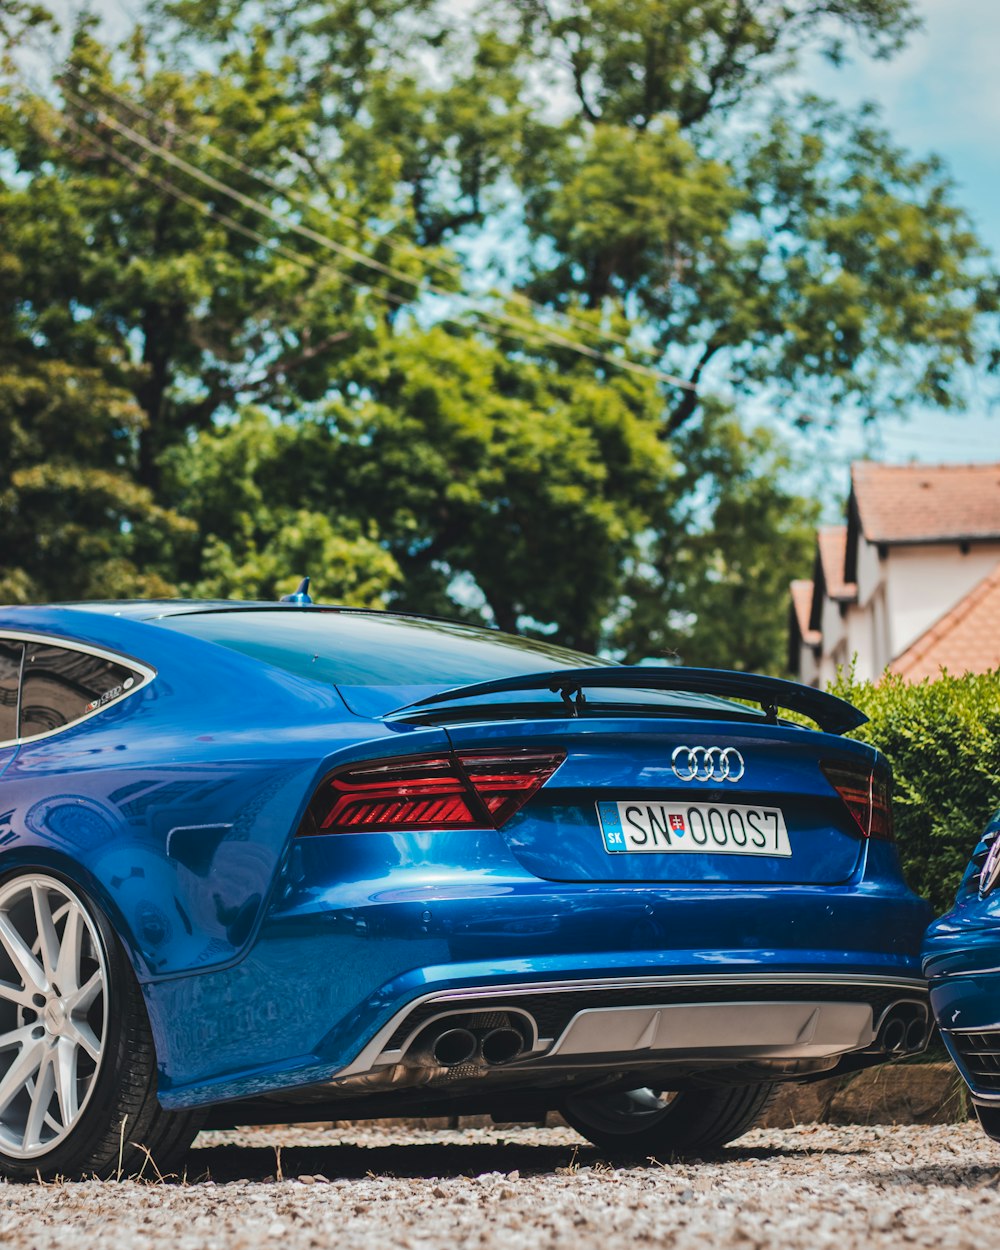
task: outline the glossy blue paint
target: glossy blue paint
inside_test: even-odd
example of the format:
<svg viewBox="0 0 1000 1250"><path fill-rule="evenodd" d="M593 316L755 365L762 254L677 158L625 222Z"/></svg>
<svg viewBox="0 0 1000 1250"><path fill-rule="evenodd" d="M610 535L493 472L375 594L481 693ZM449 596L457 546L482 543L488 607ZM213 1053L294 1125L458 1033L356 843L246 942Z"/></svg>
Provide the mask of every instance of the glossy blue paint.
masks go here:
<svg viewBox="0 0 1000 1250"><path fill-rule="evenodd" d="M1000 1030L1000 894L995 890L983 898L978 890L979 872L987 847L987 840L1000 835L1000 814L999 810L989 822L960 885L953 908L928 927L923 946L923 969L929 980L932 1007L940 1029L974 1095L990 1096L996 1091L979 1089L955 1049L949 1033L953 1030Z"/></svg>
<svg viewBox="0 0 1000 1250"><path fill-rule="evenodd" d="M161 1099L169 1106L193 1105L326 1079L354 1057L396 1010L429 988L553 979L737 969L914 976L927 908L903 886L893 846L863 842L815 760L830 757L872 762L868 746L790 727L652 716L561 717L449 726L383 720L351 712L337 688L158 624L155 615L179 604L0 608L0 630L111 650L155 670L155 677L131 696L54 735L0 750L0 873L34 865L61 872L90 891L111 918L143 988L159 1057ZM566 760L539 795L501 830L295 837L311 797L329 770L347 762L447 752L453 747L479 750L509 746L565 750ZM792 859L767 861L746 856L606 856L596 822L596 795L646 798L668 790L680 801L781 802L794 846ZM680 783L668 770L671 746L679 742L740 746L749 764L746 781L720 786Z"/></svg>
<svg viewBox="0 0 1000 1250"><path fill-rule="evenodd" d="M504 826L503 836L520 862L535 876L557 880L789 882L831 884L848 880L858 865L862 844L848 811L815 763L817 756L856 759L869 763L875 757L871 747L834 737L763 724L747 727L680 720L648 722L597 719L526 724L493 723L465 725L449 729L449 736L458 749L493 749L521 744L544 749L566 748L568 757L529 811L518 814ZM608 856L604 848L595 808L595 789L622 802L671 792L681 809L688 803L769 804L769 796L782 795L781 806L796 851L790 859L710 854ZM679 782L671 768L671 751L678 742L737 747L745 757L747 774L739 783Z"/></svg>
<svg viewBox="0 0 1000 1250"><path fill-rule="evenodd" d="M12 746L10 747L0 747L0 777L2 775L13 760L17 753L17 748Z"/></svg>
<svg viewBox="0 0 1000 1250"><path fill-rule="evenodd" d="M297 848L289 867L290 888L269 913L256 944L244 962L226 972L147 985L151 1018L173 1034L172 1063L161 1074L161 1098L167 1106L182 1106L328 1079L404 1004L431 988L619 975L676 975L734 970L915 975L915 953L928 916L926 906L898 884L886 885L866 862L849 884L836 887L719 887L554 885L535 880L511 859L498 834L481 834L457 848L458 835L440 835L454 849L439 848L432 864L417 835L377 835L309 840ZM242 1067L252 1038L257 1038L253 1067ZM206 1022L212 1033L210 1058L203 1044ZM446 863L459 850L462 863ZM226 1006L239 1003L238 1019Z"/></svg>

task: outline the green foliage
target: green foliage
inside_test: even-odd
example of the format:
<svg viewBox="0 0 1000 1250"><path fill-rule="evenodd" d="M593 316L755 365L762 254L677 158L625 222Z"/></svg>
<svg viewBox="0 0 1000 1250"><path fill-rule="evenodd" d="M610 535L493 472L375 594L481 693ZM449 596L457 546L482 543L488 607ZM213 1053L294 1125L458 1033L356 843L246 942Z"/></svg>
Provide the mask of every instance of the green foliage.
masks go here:
<svg viewBox="0 0 1000 1250"><path fill-rule="evenodd" d="M785 77L806 49L839 58L848 37L876 55L892 55L916 24L911 0L591 0L562 13L532 0L487 0L462 18L434 0L333 0L308 8L282 0L152 0L116 48L86 12L64 35L64 58L39 93L15 68L41 23L50 41L56 27L31 0L0 0L0 127L0 599L171 593L276 595L307 571L323 597L461 615L631 657L679 650L690 662L779 670L784 663L784 587L807 569L814 510L790 488L793 468L778 433L749 418L766 404L792 422L831 421L846 404L874 419L913 397L959 408L963 368L990 362L998 286L941 165L900 152L868 109L846 114L826 101L794 99Z"/></svg>
<svg viewBox="0 0 1000 1250"><path fill-rule="evenodd" d="M669 513L658 522L639 559L630 568L616 641L631 662L650 656L678 655L686 664L780 672L787 638L787 592L789 567L808 569L814 550L818 505L798 497L793 486L795 465L775 435L760 427L746 433L728 408L713 405L698 426L681 432L674 441L681 468L673 491L665 498Z"/></svg>
<svg viewBox="0 0 1000 1250"><path fill-rule="evenodd" d="M324 426L315 423L279 424L257 411L248 411L240 422L201 435L190 445L176 450L168 462L171 492L196 523L204 541L184 571L190 577L183 589L193 597L275 599L293 590L304 572L311 574L313 598L358 607L383 607L401 579L394 557L379 544L373 522L363 529L356 519L340 517L323 496L324 483L330 470L330 439Z"/></svg>
<svg viewBox="0 0 1000 1250"><path fill-rule="evenodd" d="M436 329L386 342L380 355L380 372L370 382L370 396L336 417L351 493L360 514L374 518L407 578L400 599L407 607L420 607L407 589L412 584L425 596L436 574L442 595L451 577L463 577L480 591L494 621L504 628L556 624L559 640L585 649L600 646L603 622L618 600L624 566L636 549L637 535L652 523L662 490L674 471L671 449L662 442L659 410L653 384L623 374L599 383L587 368L508 360L491 345Z"/></svg>
<svg viewBox="0 0 1000 1250"><path fill-rule="evenodd" d="M830 690L853 703L868 715L869 722L851 735L882 749L893 766L895 832L909 885L930 900L938 914L948 909L973 850L990 816L1000 807L1000 670L982 675L948 676L911 685L890 674L877 684L856 682L844 674Z"/></svg>

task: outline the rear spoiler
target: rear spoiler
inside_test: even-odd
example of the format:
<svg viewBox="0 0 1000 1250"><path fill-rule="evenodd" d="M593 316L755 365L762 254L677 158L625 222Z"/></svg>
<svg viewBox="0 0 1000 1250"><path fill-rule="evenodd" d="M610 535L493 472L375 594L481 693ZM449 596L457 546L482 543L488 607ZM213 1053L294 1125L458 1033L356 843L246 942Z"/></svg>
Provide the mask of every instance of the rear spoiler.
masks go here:
<svg viewBox="0 0 1000 1250"><path fill-rule="evenodd" d="M828 693L787 680L743 672L675 666L628 666L624 665L555 670L455 687L398 708L387 715L394 719L405 719L435 705L495 694L540 689L558 693L574 716L586 702L584 689L610 689L655 690L698 693L758 702L770 723L776 724L778 707L798 713L812 720L825 732L842 734L863 724L868 718L854 706Z"/></svg>

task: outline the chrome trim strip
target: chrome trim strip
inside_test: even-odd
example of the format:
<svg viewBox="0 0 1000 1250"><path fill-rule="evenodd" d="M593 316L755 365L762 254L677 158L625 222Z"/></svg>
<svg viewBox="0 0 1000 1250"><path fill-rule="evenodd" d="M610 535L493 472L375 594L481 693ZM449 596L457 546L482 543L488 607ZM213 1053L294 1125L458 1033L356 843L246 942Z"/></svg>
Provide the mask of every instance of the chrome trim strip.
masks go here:
<svg viewBox="0 0 1000 1250"><path fill-rule="evenodd" d="M383 1052L386 1043L410 1014L425 1003L484 998L500 999L508 995L569 992L585 989L602 991L623 988L646 988L695 986L796 985L882 986L926 993L926 983L918 978L852 974L817 973L809 975L786 973L748 973L739 975L721 974L583 979L551 982L541 981L438 990L429 992L412 1000L397 1011L348 1065L337 1072L330 1080L336 1080L370 1071Z"/></svg>
<svg viewBox="0 0 1000 1250"><path fill-rule="evenodd" d="M137 673L143 679L111 703L106 704L66 724L42 733L0 741L0 748L19 746L49 738L75 727L115 706L119 706L127 699L147 687L157 674L157 670L127 655L47 633L34 633L1 629L0 639L26 643L49 645L98 657L113 663L126 665Z"/></svg>

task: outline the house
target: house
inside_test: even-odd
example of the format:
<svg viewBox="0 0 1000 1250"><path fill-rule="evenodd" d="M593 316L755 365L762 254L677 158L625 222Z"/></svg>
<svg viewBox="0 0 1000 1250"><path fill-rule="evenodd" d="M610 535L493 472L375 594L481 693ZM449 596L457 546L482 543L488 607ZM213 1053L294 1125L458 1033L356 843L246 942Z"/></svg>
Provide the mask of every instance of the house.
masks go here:
<svg viewBox="0 0 1000 1250"><path fill-rule="evenodd" d="M876 679L887 669L915 681L946 668L949 672L980 672L1000 667L1000 464L926 466L917 464L901 466L861 462L853 464L845 524L819 529L812 579L794 582L790 588L789 667L805 683L822 687L835 676L838 667L854 664L858 679Z"/></svg>

